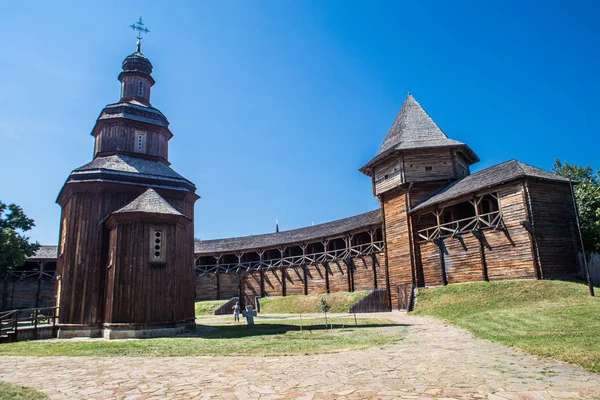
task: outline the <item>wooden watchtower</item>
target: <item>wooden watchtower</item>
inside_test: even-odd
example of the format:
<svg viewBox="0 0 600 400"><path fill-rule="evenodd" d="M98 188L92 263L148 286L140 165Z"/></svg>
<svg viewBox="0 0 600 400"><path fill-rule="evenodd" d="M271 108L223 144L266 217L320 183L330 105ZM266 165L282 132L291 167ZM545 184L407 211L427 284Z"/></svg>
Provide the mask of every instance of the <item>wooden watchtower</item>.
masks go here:
<svg viewBox="0 0 600 400"><path fill-rule="evenodd" d="M465 144L447 137L410 93L404 102L376 156L359 170L371 178L373 193L381 203L386 245L386 266L388 278L388 293L390 293L393 307L397 307L397 298L393 295L399 284L411 283L417 285L417 269L415 265L415 248L412 223L408 213L410 209L438 189L451 182L465 177L470 174L470 165L479 161L477 155Z"/></svg>

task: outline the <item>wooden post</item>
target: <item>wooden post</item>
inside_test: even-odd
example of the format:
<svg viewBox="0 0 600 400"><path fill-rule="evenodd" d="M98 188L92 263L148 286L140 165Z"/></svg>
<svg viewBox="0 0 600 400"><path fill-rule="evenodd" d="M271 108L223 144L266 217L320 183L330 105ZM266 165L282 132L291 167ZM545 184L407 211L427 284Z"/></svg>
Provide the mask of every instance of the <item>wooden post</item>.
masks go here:
<svg viewBox="0 0 600 400"><path fill-rule="evenodd" d="M265 281L264 276L264 272L262 269L264 261L264 253L263 249L258 251L259 259L259 265L260 285L260 298L265 297L265 290L264 285Z"/></svg>
<svg viewBox="0 0 600 400"><path fill-rule="evenodd" d="M346 264L347 270L347 275L348 289L349 293L354 291L354 263L352 258L349 258L343 262Z"/></svg>
<svg viewBox="0 0 600 400"><path fill-rule="evenodd" d="M574 209L578 231L581 245L584 265L585 270L589 289L589 292L592 297L595 296L593 283L592 283L590 275L587 261L580 225L578 208L577 206L571 179L569 177L570 189Z"/></svg>
<svg viewBox="0 0 600 400"><path fill-rule="evenodd" d="M307 277L307 270L306 259L307 251L306 253L307 245L305 244L301 244L302 253L303 253L302 261L302 265L301 265L303 272L303 294L306 295L308 294Z"/></svg>
<svg viewBox="0 0 600 400"><path fill-rule="evenodd" d="M37 307L33 310L34 326L34 339L37 339L38 337L37 327L38 323L38 309Z"/></svg>
<svg viewBox="0 0 600 400"><path fill-rule="evenodd" d="M304 295L308 295L308 286L307 281L308 277L307 268L308 268L307 264L303 264L302 269L303 267L303 271L304 289Z"/></svg>
<svg viewBox="0 0 600 400"><path fill-rule="evenodd" d="M448 282L446 268L445 263L444 248L444 244L443 239L441 237L434 239L435 244L436 243L438 247L440 260L441 274L443 285L448 285Z"/></svg>
<svg viewBox="0 0 600 400"><path fill-rule="evenodd" d="M217 300L221 300L220 293L220 263L221 255L213 255L213 256L216 260L217 265L216 266L216 292L217 290L216 296Z"/></svg>
<svg viewBox="0 0 600 400"><path fill-rule="evenodd" d="M330 262L326 261L321 265L323 265L325 272L325 283L326 293L329 294L330 292L329 273L329 263Z"/></svg>
<svg viewBox="0 0 600 400"><path fill-rule="evenodd" d="M285 268L282 266L280 269L281 273L282 289L282 296L286 297L286 275ZM281 248L279 249L282 261L283 262L284 257L286 249L287 248Z"/></svg>
<svg viewBox="0 0 600 400"><path fill-rule="evenodd" d="M220 272L218 271L214 274L216 274L216 299L219 300L220 300Z"/></svg>
<svg viewBox="0 0 600 400"><path fill-rule="evenodd" d="M377 257L375 253L372 253L371 255L372 261L373 281L374 290L378 288L377 277L377 261L378 263Z"/></svg>
<svg viewBox="0 0 600 400"><path fill-rule="evenodd" d="M245 293L243 287L243 276L242 278L243 273L238 269L237 273L238 279L238 290L239 294L238 295L240 307L243 309L245 306L246 301L245 297Z"/></svg>
<svg viewBox="0 0 600 400"><path fill-rule="evenodd" d="M440 259L441 276L444 285L448 285L447 275L445 263L444 248L444 243L442 238L438 236L435 240L438 247ZM441 224L440 217L444 210L437 210L436 208L435 214L438 231L440 234L440 226Z"/></svg>
<svg viewBox="0 0 600 400"><path fill-rule="evenodd" d="M344 260L346 265L347 269L348 292L354 292L354 266L353 259L351 256ZM346 246L346 250L347 254L352 254L350 250L352 246L352 235L344 237L344 241Z"/></svg>
<svg viewBox="0 0 600 400"><path fill-rule="evenodd" d="M38 280L36 296L35 308L39 308L39 300L41 288L41 284L44 268L46 262L41 261L43 262L38 262L40 269L38 276Z"/></svg>

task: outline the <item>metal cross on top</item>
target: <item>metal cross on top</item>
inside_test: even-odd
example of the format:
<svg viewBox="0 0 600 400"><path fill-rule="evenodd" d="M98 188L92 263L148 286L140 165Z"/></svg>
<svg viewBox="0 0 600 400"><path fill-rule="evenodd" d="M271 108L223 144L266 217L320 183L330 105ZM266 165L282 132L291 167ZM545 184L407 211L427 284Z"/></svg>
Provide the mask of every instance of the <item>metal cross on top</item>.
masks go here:
<svg viewBox="0 0 600 400"><path fill-rule="evenodd" d="M137 34L137 50L139 53L140 49L142 37L142 34L146 34L150 32L150 31L145 25L142 21L142 17L140 16L139 20L133 24L129 26L134 30L138 31Z"/></svg>

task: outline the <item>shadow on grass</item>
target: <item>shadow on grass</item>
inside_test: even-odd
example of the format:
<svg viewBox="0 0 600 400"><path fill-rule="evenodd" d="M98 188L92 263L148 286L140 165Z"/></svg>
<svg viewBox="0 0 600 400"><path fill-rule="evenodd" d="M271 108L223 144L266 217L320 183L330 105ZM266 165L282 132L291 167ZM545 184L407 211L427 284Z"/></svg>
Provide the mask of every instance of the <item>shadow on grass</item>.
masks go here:
<svg viewBox="0 0 600 400"><path fill-rule="evenodd" d="M179 335L179 337L196 337L206 339L241 338L254 336L286 334L291 331L300 332L300 326L287 324L263 324L249 325L241 324L239 325L227 326L212 325L208 326L204 325L198 325L195 332L190 332L183 335ZM333 323L333 331L344 329L345 332L369 328L405 327L411 325L407 324L379 324L343 325ZM331 325L320 324L318 325L311 325L303 326L302 331L313 333L311 332L327 331L331 330Z"/></svg>

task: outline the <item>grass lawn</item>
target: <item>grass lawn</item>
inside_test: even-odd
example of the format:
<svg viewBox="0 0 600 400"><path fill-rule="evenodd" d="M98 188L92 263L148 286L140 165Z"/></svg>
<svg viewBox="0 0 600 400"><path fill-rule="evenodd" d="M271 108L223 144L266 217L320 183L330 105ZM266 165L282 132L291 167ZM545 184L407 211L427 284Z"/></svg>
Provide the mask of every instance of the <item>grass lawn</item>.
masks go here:
<svg viewBox="0 0 600 400"><path fill-rule="evenodd" d="M214 311L221 306L227 302L227 300L216 300L212 301L195 301L195 315L213 315Z"/></svg>
<svg viewBox="0 0 600 400"><path fill-rule="evenodd" d="M261 312L271 314L290 314L313 313L320 313L320 299L321 295L300 295L298 296L286 296L266 297L260 299ZM341 292L324 295L331 306L330 313L347 313L351 305L360 300L368 294L368 291L357 291L355 292Z"/></svg>
<svg viewBox="0 0 600 400"><path fill-rule="evenodd" d="M258 317L253 327L249 327L242 323L234 324L230 316L215 316L201 318L202 324L195 333L184 337L110 341L90 339L86 340L59 340L20 342L0 345L0 355L33 356L165 356L226 355L293 355L323 353L329 353L389 344L402 339L405 328L393 322L384 319L364 318L357 318L358 325L354 327L354 318L350 317L328 319L335 329L325 328L323 316L302 318L303 330L300 332L300 319L296 316Z"/></svg>
<svg viewBox="0 0 600 400"><path fill-rule="evenodd" d="M589 370L600 373L600 297L590 297L586 284L566 281L506 281L465 284L420 290L414 314L436 316L471 331L478 337L521 348L535 354L577 364Z"/></svg>
<svg viewBox="0 0 600 400"><path fill-rule="evenodd" d="M43 393L34 390L23 386L15 385L6 382L0 381L0 400L46 400L50 398Z"/></svg>

